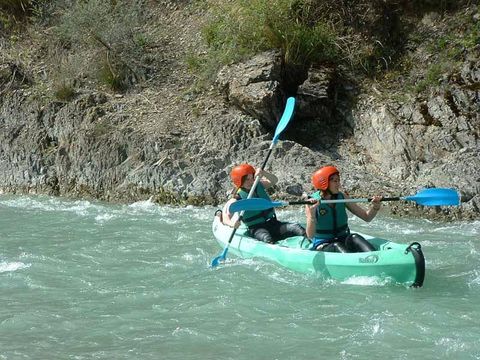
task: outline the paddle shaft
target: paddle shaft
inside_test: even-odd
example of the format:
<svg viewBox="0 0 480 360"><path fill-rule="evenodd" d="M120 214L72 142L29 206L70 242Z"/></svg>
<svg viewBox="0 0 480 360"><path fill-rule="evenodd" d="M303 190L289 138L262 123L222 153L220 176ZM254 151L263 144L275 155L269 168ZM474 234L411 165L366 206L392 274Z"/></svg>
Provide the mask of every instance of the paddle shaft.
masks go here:
<svg viewBox="0 0 480 360"><path fill-rule="evenodd" d="M341 199L325 200L321 200L320 202L325 204L346 203L354 203L369 202L373 201L373 198L360 198L356 199L354 198L348 199ZM379 201L398 201L403 199L400 197L386 197L388 198L383 198ZM292 204L292 202L289 203Z"/></svg>
<svg viewBox="0 0 480 360"><path fill-rule="evenodd" d="M372 202L374 198L346 199L334 199L328 200L322 199L318 200L311 197L309 200L295 201L272 201L261 198L251 198L249 199L239 200L230 205L230 212L238 212L250 210L255 210L255 211L278 207L282 207L290 205L303 204L309 204L314 205L316 200L323 204L350 203L362 203ZM431 188L422 190L415 195L400 197L384 197L379 201L399 201L397 200L413 201L419 205L426 206L456 206L460 205L461 201L460 197L457 191L453 189L441 188Z"/></svg>
<svg viewBox="0 0 480 360"><path fill-rule="evenodd" d="M346 203L351 203L366 202L370 202L374 199L372 198L357 199L351 198L353 199L342 199L324 200L320 200L320 202L325 204ZM285 206L288 205L313 204L309 201L307 200L304 200L300 201L294 201L284 202ZM402 199L399 197L389 197L387 198L382 198L381 201L398 201Z"/></svg>

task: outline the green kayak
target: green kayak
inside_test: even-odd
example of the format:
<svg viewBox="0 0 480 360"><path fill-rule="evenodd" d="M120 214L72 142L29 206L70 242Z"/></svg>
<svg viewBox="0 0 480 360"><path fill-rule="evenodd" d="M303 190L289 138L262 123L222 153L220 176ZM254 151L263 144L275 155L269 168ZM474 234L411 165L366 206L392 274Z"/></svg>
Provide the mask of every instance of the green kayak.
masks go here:
<svg viewBox="0 0 480 360"><path fill-rule="evenodd" d="M272 261L292 270L305 273L319 273L324 277L342 281L356 277L375 277L390 280L394 282L416 287L422 287L425 274L425 262L420 244L415 242L409 245L396 243L383 239L361 234L366 239L373 245L376 251L353 253L342 253L315 251L309 250L310 243L302 237L292 237L281 241L275 244L267 244L249 237L246 228L241 226L236 232L229 247L229 252L243 258L261 258ZM225 249L233 229L221 223L219 216L215 216L212 226L214 235L219 244Z"/></svg>

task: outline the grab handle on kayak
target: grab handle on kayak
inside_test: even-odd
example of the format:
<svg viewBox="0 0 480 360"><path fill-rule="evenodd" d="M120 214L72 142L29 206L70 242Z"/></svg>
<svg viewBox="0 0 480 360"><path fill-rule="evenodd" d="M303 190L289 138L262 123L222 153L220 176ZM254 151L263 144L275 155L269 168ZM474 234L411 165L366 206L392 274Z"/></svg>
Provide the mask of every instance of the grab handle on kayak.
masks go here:
<svg viewBox="0 0 480 360"><path fill-rule="evenodd" d="M414 283L410 286L415 287L422 287L424 282L425 276L425 259L423 253L421 249L421 245L417 242L413 242L405 249L405 254L411 253L414 259L415 263L416 273Z"/></svg>
<svg viewBox="0 0 480 360"><path fill-rule="evenodd" d="M411 251L414 246L416 250L420 250L421 248L421 244L417 242L412 242L405 250L405 254L406 254Z"/></svg>

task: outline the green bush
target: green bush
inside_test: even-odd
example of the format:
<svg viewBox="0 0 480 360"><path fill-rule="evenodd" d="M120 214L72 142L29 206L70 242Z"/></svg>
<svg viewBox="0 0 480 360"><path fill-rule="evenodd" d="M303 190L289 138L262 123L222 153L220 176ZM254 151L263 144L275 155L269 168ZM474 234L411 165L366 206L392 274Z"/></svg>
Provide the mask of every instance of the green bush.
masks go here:
<svg viewBox="0 0 480 360"><path fill-rule="evenodd" d="M438 86L440 83L442 75L449 73L448 72L452 69L454 65L449 61L445 59L440 59L439 62L432 64L428 67L424 78L417 83L414 88L414 92L418 94L424 92L429 89Z"/></svg>
<svg viewBox="0 0 480 360"><path fill-rule="evenodd" d="M63 46L82 57L91 62L89 75L96 80L105 84L114 90L125 90L139 81L146 78L147 69L144 62L145 48L149 38L144 33L142 27L145 21L139 4L125 0L120 1L88 0L75 2L72 6L64 8L59 24L56 29L56 33ZM85 57L85 53L89 53L91 58Z"/></svg>
<svg viewBox="0 0 480 360"><path fill-rule="evenodd" d="M31 7L36 1L30 0L0 0L0 9L9 13L13 15L21 15L27 13Z"/></svg>
<svg viewBox="0 0 480 360"><path fill-rule="evenodd" d="M315 18L313 0L263 0L215 1L211 0L209 4L209 20L203 31L203 36L209 48L208 55L201 59L196 59L189 57L188 61L191 67L201 68L199 76L201 80L210 78L223 65L240 61L262 51L274 49L281 51L285 67L308 67L311 63L335 61L338 57L338 47L336 43L336 34L334 30L326 21L311 21Z"/></svg>
<svg viewBox="0 0 480 360"><path fill-rule="evenodd" d="M403 0L404 6L408 7L412 7L414 9L418 11L444 11L451 10L455 9L464 4L469 2L469 0L417 0L413 1L409 0Z"/></svg>
<svg viewBox="0 0 480 360"><path fill-rule="evenodd" d="M335 41L335 36L332 31L325 23L320 23L313 26L306 26L303 24L295 21L289 22L278 22L273 19L267 19L265 26L265 34L270 46L280 49L284 55L285 64L299 65L301 66L313 63L335 61L338 53Z"/></svg>
<svg viewBox="0 0 480 360"><path fill-rule="evenodd" d="M401 58L407 29L401 21L403 6L410 7L408 1L403 4L401 0L360 0L354 1L318 0L210 0L209 5L210 16L203 32L204 38L210 50L203 60L204 68L210 76L219 66L241 60L263 50L276 49L281 51L285 65L294 68L307 68L313 64L330 64L347 66L369 76L388 70Z"/></svg>
<svg viewBox="0 0 480 360"><path fill-rule="evenodd" d="M68 101L72 99L75 95L75 90L72 84L68 81L63 81L55 84L54 93L56 99L62 101Z"/></svg>
<svg viewBox="0 0 480 360"><path fill-rule="evenodd" d="M8 31L11 31L16 29L22 24L43 5L48 0L0 0L0 30L4 29Z"/></svg>
<svg viewBox="0 0 480 360"><path fill-rule="evenodd" d="M449 27L442 35L437 38L432 38L426 48L430 55L434 60L431 65L427 67L423 78L414 85L413 92L418 93L424 92L429 89L441 86L439 79L457 71L460 71L460 67L464 60L465 53L472 51L480 44L480 21L472 21L472 15L480 10L480 5L470 11L468 8L462 14L458 14L454 17L454 21L449 23ZM425 42L429 41L426 38Z"/></svg>
<svg viewBox="0 0 480 360"><path fill-rule="evenodd" d="M129 81L129 77L130 73L129 69L121 60L105 56L103 60L98 64L97 73L97 78L103 83L107 85L111 89L117 91L123 91L127 89Z"/></svg>
<svg viewBox="0 0 480 360"><path fill-rule="evenodd" d="M20 21L28 18L32 16L37 16L42 13L42 9L47 8L55 2L52 0L0 0L0 14L3 13L3 17L7 18L11 18L15 21Z"/></svg>
<svg viewBox="0 0 480 360"><path fill-rule="evenodd" d="M260 51L270 49L281 49L286 65L303 65L319 61L326 61L334 59L337 54L335 43L336 34L326 22L309 23L310 1L286 0L242 0L238 1L211 4L212 14L212 21L204 28L204 37L209 47L215 51L221 50L215 56L224 64L232 61L236 61ZM298 10L299 7L303 8L301 14Z"/></svg>

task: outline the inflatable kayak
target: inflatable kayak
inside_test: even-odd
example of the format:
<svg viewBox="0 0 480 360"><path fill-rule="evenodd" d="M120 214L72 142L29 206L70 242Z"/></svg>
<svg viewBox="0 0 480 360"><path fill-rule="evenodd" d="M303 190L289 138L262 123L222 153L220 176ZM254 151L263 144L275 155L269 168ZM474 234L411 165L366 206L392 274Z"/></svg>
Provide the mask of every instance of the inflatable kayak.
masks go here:
<svg viewBox="0 0 480 360"><path fill-rule="evenodd" d="M360 234L374 246L375 251L352 253L340 253L316 251L309 250L310 242L302 237L292 237L281 241L275 244L270 244L258 241L248 236L247 228L241 226L236 232L229 247L229 252L243 258L260 258L275 262L292 270L305 273L317 273L326 278L330 278L342 281L355 277L374 277L391 280L397 283L405 284L409 286L419 287L423 285L425 273L425 259L419 243L415 242L409 245L396 243L385 239ZM215 216L212 226L213 234L220 245L225 249L233 229L222 223L219 216Z"/></svg>

